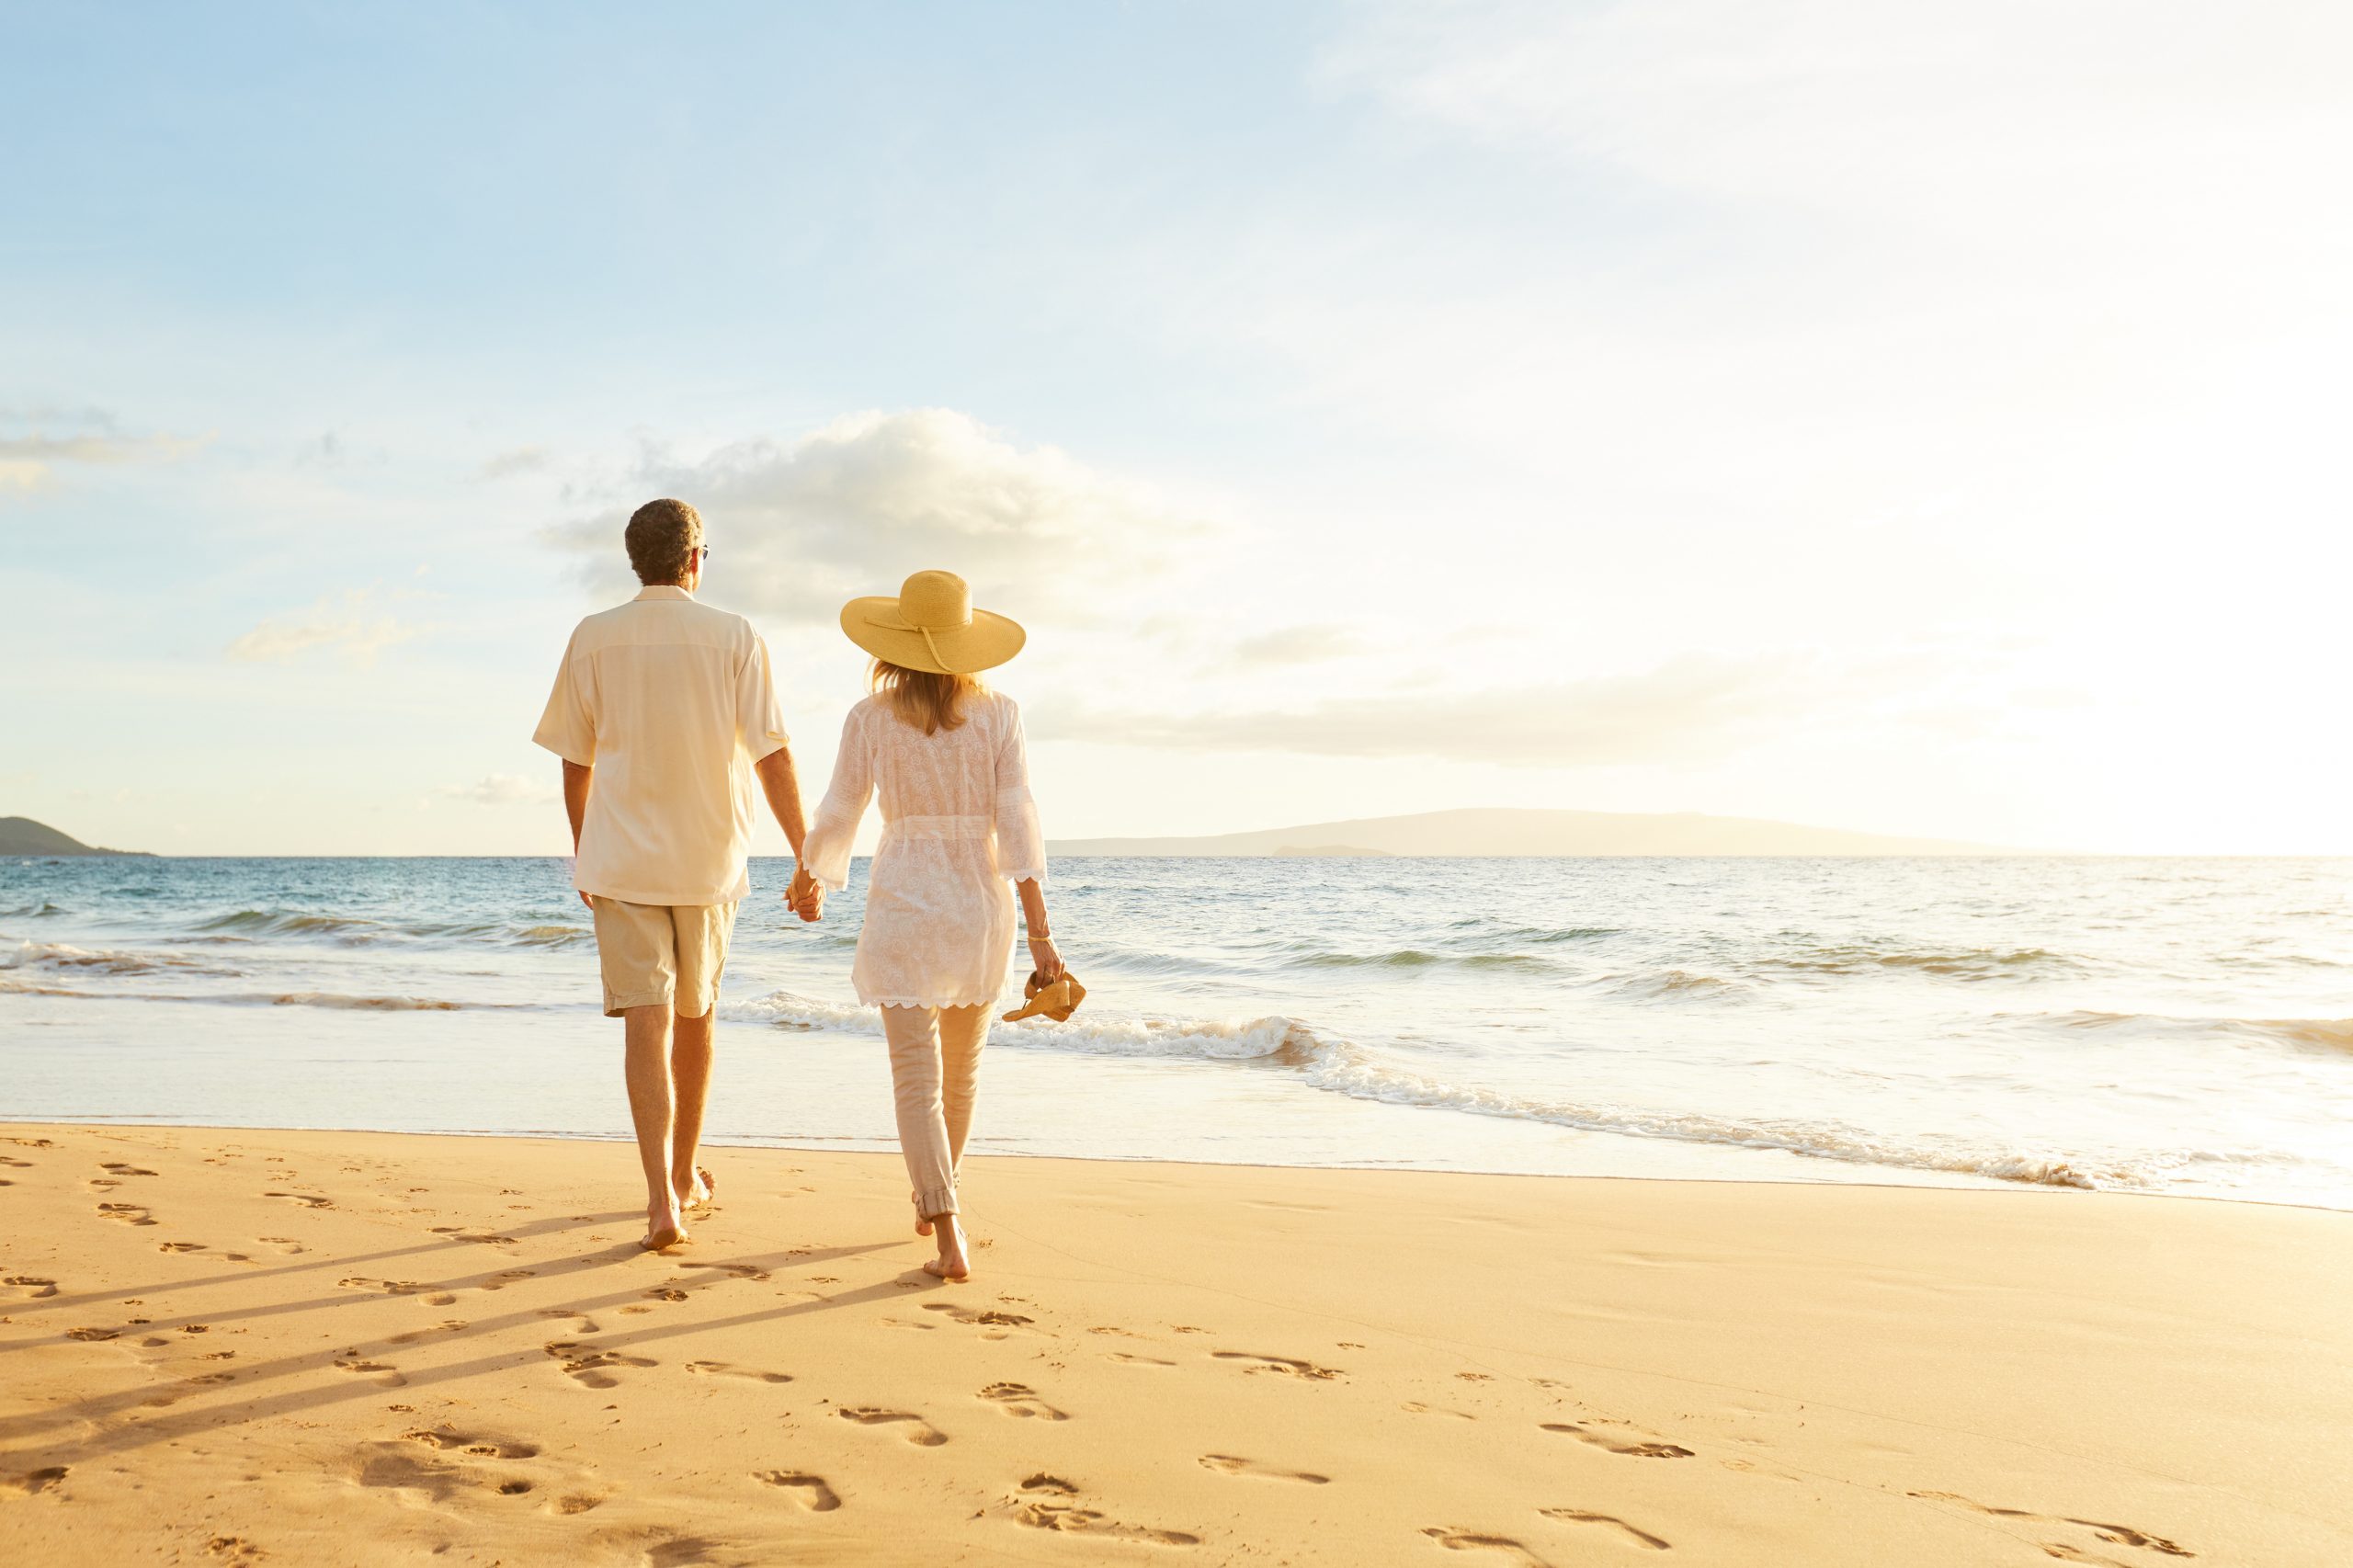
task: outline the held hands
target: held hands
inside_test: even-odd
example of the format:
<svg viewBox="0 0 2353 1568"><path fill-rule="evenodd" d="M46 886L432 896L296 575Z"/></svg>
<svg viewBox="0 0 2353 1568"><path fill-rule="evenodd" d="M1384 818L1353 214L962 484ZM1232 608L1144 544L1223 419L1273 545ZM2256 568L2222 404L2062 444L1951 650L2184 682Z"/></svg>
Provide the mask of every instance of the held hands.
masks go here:
<svg viewBox="0 0 2353 1568"><path fill-rule="evenodd" d="M784 901L804 922L814 923L821 918L825 889L811 876L805 868L797 867L790 885L784 896Z"/></svg>
<svg viewBox="0 0 2353 1568"><path fill-rule="evenodd" d="M1034 970L1043 983L1051 984L1064 974L1064 966L1051 936L1033 936L1029 940L1029 949Z"/></svg>

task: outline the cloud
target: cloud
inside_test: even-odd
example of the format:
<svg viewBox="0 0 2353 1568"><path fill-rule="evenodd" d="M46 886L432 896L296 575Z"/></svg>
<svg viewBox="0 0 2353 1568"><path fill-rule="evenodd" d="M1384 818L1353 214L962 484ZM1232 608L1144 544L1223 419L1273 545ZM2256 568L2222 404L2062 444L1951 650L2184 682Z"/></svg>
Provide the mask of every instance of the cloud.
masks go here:
<svg viewBox="0 0 2353 1568"><path fill-rule="evenodd" d="M546 447L526 446L499 452L485 460L477 470L477 477L486 480L494 480L546 468L551 460L551 455Z"/></svg>
<svg viewBox="0 0 2353 1568"><path fill-rule="evenodd" d="M1279 628L1233 642L1230 663L1243 668L1308 664L1347 657L1362 651L1363 643L1358 634L1347 628L1330 625L1303 625Z"/></svg>
<svg viewBox="0 0 2353 1568"><path fill-rule="evenodd" d="M172 460L199 449L209 437L126 435L119 430L113 416L101 409L27 408L0 411L0 487L31 491L50 482L54 466L61 463L114 466Z"/></svg>
<svg viewBox="0 0 2353 1568"><path fill-rule="evenodd" d="M2160 0L2128 15L2110 6L2012 0L1927 6L1838 0L1793 5L1741 0L1650 0L1638 5L1562 6L1548 0L1370 0L1319 62L1324 82L1494 145L1535 150L1593 170L1613 169L1712 202L1726 215L1802 217L1813 240L1886 257L1887 246L1958 247L2015 280L2165 296L2192 272L2238 289L2248 267L2334 290L2335 278L2290 250L2317 244L2342 256L2353 230L2311 203L2339 170L2353 119L2341 82L2353 14L2289 0L2248 0L2223 25L2207 6Z"/></svg>
<svg viewBox="0 0 2353 1568"><path fill-rule="evenodd" d="M227 657L241 662L290 662L313 652L331 649L357 666L369 667L382 650L422 635L428 628L376 611L374 590L357 590L323 597L307 611L266 621L231 642L224 650Z"/></svg>
<svg viewBox="0 0 2353 1568"><path fill-rule="evenodd" d="M444 798L461 800L484 807L495 807L517 804L548 804L556 800L560 793L554 786L544 781L533 781L510 774L492 773L472 785L446 787L438 792Z"/></svg>
<svg viewBox="0 0 2353 1568"><path fill-rule="evenodd" d="M1303 709L1222 710L1175 715L1094 710L1049 704L1030 711L1030 730L1037 738L1106 741L1169 748L1257 751L1365 757L1417 756L1530 767L1643 763L1720 756L1737 748L1770 723L1821 710L1839 695L1809 661L1781 654L1744 660L1688 654L1644 673L1484 692L1430 690L1331 699Z"/></svg>
<svg viewBox="0 0 2353 1568"><path fill-rule="evenodd" d="M601 589L625 590L631 584L620 538L629 510L649 496L669 493L695 504L710 528L713 590L730 605L790 620L829 624L847 597L894 589L908 573L931 566L954 570L972 582L976 598L1017 615L1050 610L1084 619L1104 590L1128 585L1207 530L1207 526L1142 489L1084 465L1053 447L1021 447L964 414L945 408L850 415L790 441L750 440L726 446L694 462L651 455L635 476L639 490L630 505L551 530L552 541L584 557L584 575Z"/></svg>

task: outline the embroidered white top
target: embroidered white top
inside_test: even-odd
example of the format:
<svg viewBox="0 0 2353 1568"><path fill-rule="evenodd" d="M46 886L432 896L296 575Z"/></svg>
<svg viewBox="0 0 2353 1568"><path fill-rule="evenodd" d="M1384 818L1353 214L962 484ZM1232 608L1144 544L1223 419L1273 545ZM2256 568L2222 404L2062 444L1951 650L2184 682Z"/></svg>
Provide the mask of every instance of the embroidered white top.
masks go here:
<svg viewBox="0 0 2353 1568"><path fill-rule="evenodd" d="M1017 706L1010 697L990 691L967 703L961 725L927 735L871 697L848 713L832 779L805 841L802 859L812 875L835 892L846 886L854 837L870 800L878 794L885 827L870 868L865 913L851 978L861 1002L886 1006L952 1006L991 1004L1004 989L1016 921L1011 882L1046 878L1043 839L1028 777L1024 737Z"/></svg>
<svg viewBox="0 0 2353 1568"><path fill-rule="evenodd" d="M594 768L575 869L575 885L583 892L639 904L704 905L738 901L747 892L746 859L757 804L753 766L788 743L765 643L745 617L697 603L683 587L654 585L627 603L584 619L573 633L534 741L568 760Z"/></svg>

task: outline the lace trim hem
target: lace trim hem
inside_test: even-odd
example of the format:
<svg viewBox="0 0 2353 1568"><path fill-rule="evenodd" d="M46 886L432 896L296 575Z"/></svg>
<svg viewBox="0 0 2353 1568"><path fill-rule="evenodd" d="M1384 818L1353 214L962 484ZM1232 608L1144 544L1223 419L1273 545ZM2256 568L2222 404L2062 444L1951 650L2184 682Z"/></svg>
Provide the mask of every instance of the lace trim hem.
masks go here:
<svg viewBox="0 0 2353 1568"><path fill-rule="evenodd" d="M993 1006L999 999L1001 993L977 996L931 997L881 996L868 995L859 998L864 1005L881 1007L911 1007L941 1008L969 1006Z"/></svg>

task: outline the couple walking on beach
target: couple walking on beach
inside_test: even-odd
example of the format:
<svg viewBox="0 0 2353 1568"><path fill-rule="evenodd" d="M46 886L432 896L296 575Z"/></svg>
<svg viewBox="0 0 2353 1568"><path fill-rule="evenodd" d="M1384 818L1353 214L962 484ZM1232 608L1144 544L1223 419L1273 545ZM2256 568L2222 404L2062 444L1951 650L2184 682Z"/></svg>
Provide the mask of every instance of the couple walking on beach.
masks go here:
<svg viewBox="0 0 2353 1568"><path fill-rule="evenodd" d="M870 656L870 695L848 711L829 790L809 825L764 642L745 618L696 601L709 551L701 517L683 501L658 499L637 509L623 536L642 591L626 604L585 618L573 633L534 741L562 757L564 802L574 835L576 890L593 914L607 1017L624 1020L626 1085L648 1192L646 1248L660 1250L688 1240L688 1215L712 1199L712 1177L697 1161L712 1062L712 1009L746 878L757 788L798 858L785 901L804 922L821 919L826 892L845 887L858 822L878 792L885 828L872 860L851 980L860 1001L881 1007L917 1233L937 1238L927 1272L953 1280L970 1275L956 1178L972 1119L978 1062L1011 953L1017 889L1035 980L1050 986L1064 974L1046 921L1044 844L1029 782L1017 706L975 677L1017 653L1026 635L1013 620L972 607L964 580L942 570L915 573L897 595L854 598L840 612L845 634Z"/></svg>

